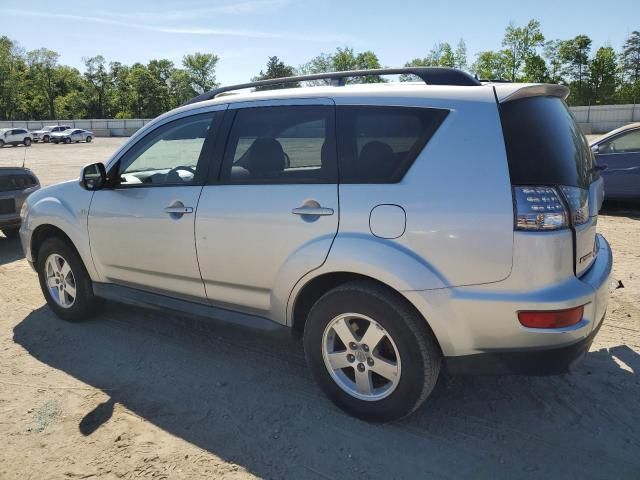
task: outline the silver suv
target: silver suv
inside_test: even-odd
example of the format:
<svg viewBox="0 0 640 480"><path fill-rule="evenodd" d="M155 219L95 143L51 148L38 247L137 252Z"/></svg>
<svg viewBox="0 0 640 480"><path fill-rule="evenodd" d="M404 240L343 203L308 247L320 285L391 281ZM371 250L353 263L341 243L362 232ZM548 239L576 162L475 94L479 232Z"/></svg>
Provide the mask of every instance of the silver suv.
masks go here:
<svg viewBox="0 0 640 480"><path fill-rule="evenodd" d="M345 411L369 421L387 421L409 415L429 396L443 367L454 373L552 374L565 372L586 353L603 320L608 301L612 254L606 240L595 232L604 189L589 147L564 103L568 88L559 85L484 83L453 69L417 68L333 73L273 80L220 88L159 117L139 131L107 161L84 167L80 179L39 190L27 199L20 236L27 259L35 266L46 301L57 315L71 321L84 320L97 310L100 298L195 314L258 329L279 330L285 327L302 337L310 370L326 394ZM426 83L341 85L346 76L413 74ZM219 94L250 87L318 79L329 80L333 85L225 95Z"/></svg>

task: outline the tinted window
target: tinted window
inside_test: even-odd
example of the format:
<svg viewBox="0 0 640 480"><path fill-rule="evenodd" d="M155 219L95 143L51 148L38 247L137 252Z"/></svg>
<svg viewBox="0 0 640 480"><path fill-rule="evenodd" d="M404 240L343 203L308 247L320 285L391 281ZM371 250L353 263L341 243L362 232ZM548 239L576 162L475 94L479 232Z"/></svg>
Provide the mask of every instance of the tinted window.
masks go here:
<svg viewBox="0 0 640 480"><path fill-rule="evenodd" d="M333 137L333 107L323 106L278 106L272 107L246 108L237 110L230 133L223 165L222 180L231 183L319 183L336 182L335 147L331 141Z"/></svg>
<svg viewBox="0 0 640 480"><path fill-rule="evenodd" d="M633 153L640 152L640 130L636 130L622 134L607 142L599 145L599 154L620 153Z"/></svg>
<svg viewBox="0 0 640 480"><path fill-rule="evenodd" d="M121 186L162 185L174 184L182 185L195 183L198 164L204 143L213 124L215 112L190 116L169 123L158 128L141 139L120 161L120 168Z"/></svg>
<svg viewBox="0 0 640 480"><path fill-rule="evenodd" d="M409 107L341 106L338 110L338 144L340 175L340 181L346 183L375 183L399 181L447 115L447 110Z"/></svg>
<svg viewBox="0 0 640 480"><path fill-rule="evenodd" d="M591 172L593 160L591 151L585 138L563 101L554 97L532 97L501 104L502 123L512 184L519 185L564 185L588 188L591 181Z"/></svg>

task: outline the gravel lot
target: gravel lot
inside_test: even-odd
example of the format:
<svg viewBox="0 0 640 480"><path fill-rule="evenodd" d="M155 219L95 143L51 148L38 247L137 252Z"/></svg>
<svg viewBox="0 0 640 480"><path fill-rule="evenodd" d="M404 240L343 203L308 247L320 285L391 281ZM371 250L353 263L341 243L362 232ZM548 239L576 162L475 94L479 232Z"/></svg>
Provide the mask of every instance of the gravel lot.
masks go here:
<svg viewBox="0 0 640 480"><path fill-rule="evenodd" d="M390 425L370 425L344 415L330 404L315 386L305 366L300 343L248 335L242 331L179 316L108 304L97 319L77 325L56 320L44 303L36 276L24 259L18 242L0 238L0 479L96 478L193 478L202 476L232 478L484 478L640 478L640 208L610 205L600 219L599 228L609 240L616 255L609 315L586 359L572 375L541 378L495 377L442 379L433 395L414 416ZM105 159L124 139L98 139L92 144L62 145L37 144L30 148L0 148L0 165L20 165L26 152L26 165L34 170L45 185L77 176L80 166Z"/></svg>

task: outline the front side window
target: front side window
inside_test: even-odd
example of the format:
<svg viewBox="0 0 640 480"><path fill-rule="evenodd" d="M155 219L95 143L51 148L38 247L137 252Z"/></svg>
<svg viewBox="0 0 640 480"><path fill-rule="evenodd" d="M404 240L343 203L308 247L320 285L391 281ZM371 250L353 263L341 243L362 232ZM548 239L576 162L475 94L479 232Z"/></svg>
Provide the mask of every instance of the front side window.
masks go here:
<svg viewBox="0 0 640 480"><path fill-rule="evenodd" d="M613 139L600 145L599 150L599 154L626 153L635 153L640 152L640 130L636 130L620 135Z"/></svg>
<svg viewBox="0 0 640 480"><path fill-rule="evenodd" d="M333 107L325 106L304 106L285 106L246 108L236 110L223 162L222 181L232 183L328 183L337 181L335 162L335 150L333 128Z"/></svg>
<svg viewBox="0 0 640 480"><path fill-rule="evenodd" d="M160 127L140 140L121 160L119 168L120 176L120 186L165 185L186 185L195 183L198 165L204 143L213 125L215 113L211 112L205 114L195 115L174 121Z"/></svg>
<svg viewBox="0 0 640 480"><path fill-rule="evenodd" d="M361 106L339 106L338 111L338 146L340 177L341 183L391 183L399 181L447 115L447 110L411 107Z"/></svg>

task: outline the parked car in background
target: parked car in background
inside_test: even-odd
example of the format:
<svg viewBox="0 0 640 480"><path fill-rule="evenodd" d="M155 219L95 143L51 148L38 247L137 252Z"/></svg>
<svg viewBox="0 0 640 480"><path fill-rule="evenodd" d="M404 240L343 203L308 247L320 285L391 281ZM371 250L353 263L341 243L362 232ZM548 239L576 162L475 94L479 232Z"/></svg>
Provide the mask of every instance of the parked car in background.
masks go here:
<svg viewBox="0 0 640 480"><path fill-rule="evenodd" d="M8 238L17 237L21 221L20 212L25 199L32 193L40 187L39 181L34 173L30 170L25 168L9 167L0 167L0 229Z"/></svg>
<svg viewBox="0 0 640 480"><path fill-rule="evenodd" d="M640 123L633 123L612 131L595 141L591 143L592 150L596 156L596 162L602 167L606 167L601 173L604 180L605 195L606 199L640 199Z"/></svg>
<svg viewBox="0 0 640 480"><path fill-rule="evenodd" d="M77 180L48 187L27 199L20 235L26 258L37 270L45 299L57 316L74 322L88 319L100 304L98 297L204 316L258 329L288 330L302 339L307 362L318 384L332 401L354 416L373 421L386 421L409 415L430 395L442 368L458 374L555 374L567 372L587 351L604 321L613 258L607 241L596 232L603 187L588 144L564 103L569 88L559 85L480 82L462 71L443 68L406 68L318 74L225 87L208 92L146 124L105 162L86 166ZM339 85L346 77L413 73L426 84L399 83ZM230 90L328 78L335 85L222 95Z"/></svg>
<svg viewBox="0 0 640 480"><path fill-rule="evenodd" d="M68 125L54 125L52 126L46 126L39 130L33 131L31 133L33 142L43 141L44 143L48 143L52 134L55 133L64 131L73 128Z"/></svg>
<svg viewBox="0 0 640 480"><path fill-rule="evenodd" d="M32 137L29 131L23 128L9 128L5 129L0 129L0 147L7 145L15 146L21 144L25 146L30 146L32 142Z"/></svg>
<svg viewBox="0 0 640 480"><path fill-rule="evenodd" d="M94 136L93 132L81 129L69 129L64 131L53 133L51 135L50 141L57 144L60 143L79 143L80 141L84 141L90 143Z"/></svg>

